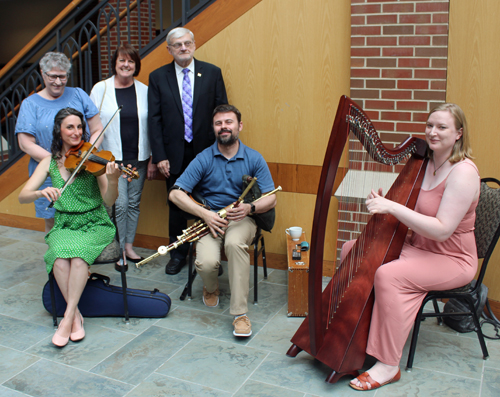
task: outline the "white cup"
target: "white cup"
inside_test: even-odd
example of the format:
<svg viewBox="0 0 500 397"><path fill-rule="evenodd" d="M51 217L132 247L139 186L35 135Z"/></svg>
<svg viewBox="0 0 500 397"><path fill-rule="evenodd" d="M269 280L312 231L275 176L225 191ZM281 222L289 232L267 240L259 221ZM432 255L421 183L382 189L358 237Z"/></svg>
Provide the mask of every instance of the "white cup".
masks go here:
<svg viewBox="0 0 500 397"><path fill-rule="evenodd" d="M286 228L286 233L291 236L293 241L297 241L301 238L302 234L302 228L300 227L291 227L287 229Z"/></svg>

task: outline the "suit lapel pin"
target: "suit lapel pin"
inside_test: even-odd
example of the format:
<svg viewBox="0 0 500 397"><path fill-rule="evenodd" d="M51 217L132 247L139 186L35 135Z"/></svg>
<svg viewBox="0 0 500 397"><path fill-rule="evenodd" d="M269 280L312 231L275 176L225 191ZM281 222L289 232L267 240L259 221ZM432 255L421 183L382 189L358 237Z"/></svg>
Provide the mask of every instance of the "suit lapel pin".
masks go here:
<svg viewBox="0 0 500 397"><path fill-rule="evenodd" d="M198 73L197 76L200 77L202 76L201 73Z"/></svg>

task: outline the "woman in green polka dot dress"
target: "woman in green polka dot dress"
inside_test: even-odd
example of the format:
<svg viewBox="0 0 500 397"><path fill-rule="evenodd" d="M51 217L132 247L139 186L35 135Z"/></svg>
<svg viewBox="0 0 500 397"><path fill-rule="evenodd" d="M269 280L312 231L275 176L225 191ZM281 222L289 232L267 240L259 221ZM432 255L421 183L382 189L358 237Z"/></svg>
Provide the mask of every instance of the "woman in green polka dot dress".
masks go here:
<svg viewBox="0 0 500 397"><path fill-rule="evenodd" d="M45 238L49 248L44 257L48 273L52 270L59 287L67 303L67 308L52 341L58 347L64 347L69 340L78 341L84 338L83 318L77 306L88 277L88 266L92 264L102 251L114 239L115 229L103 205L103 201L109 206L113 205L118 195L118 180L121 173L114 161L106 165L106 173L98 177L86 172L80 172L66 188L63 196L59 192L71 174L64 166L66 151L80 143L85 132L85 124L83 116L78 110L66 108L59 111L55 117L51 151L52 155L43 159L19 195L19 202L24 203L31 203L42 196L54 202L54 208L56 209L54 226ZM53 187L38 190L48 176L52 177Z"/></svg>

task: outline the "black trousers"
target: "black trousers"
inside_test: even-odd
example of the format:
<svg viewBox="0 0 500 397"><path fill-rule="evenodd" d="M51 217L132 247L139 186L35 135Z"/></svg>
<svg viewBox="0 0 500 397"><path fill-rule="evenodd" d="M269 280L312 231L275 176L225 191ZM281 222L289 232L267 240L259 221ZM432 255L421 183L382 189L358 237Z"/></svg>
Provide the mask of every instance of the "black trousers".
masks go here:
<svg viewBox="0 0 500 397"><path fill-rule="evenodd" d="M167 201L169 206L169 234L170 244L178 240L178 236L182 235L183 230L187 228L187 219L193 219L194 216L182 210L173 203L167 198ZM171 188L175 185L176 181L195 157L192 143L184 142L185 144L183 163L179 174L171 174L169 178L166 178L167 196ZM186 258L189 250L189 244L186 243L178 247L177 249L170 251L170 257L181 260Z"/></svg>

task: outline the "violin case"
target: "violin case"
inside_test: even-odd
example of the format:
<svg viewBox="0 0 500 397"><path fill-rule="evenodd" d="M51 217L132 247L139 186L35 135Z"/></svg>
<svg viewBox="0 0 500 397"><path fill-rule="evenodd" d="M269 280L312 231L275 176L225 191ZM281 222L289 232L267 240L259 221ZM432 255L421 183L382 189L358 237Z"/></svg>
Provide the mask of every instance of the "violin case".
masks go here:
<svg viewBox="0 0 500 397"><path fill-rule="evenodd" d="M124 298L122 287L110 285L110 278L96 273L92 273L89 278L83 292L78 305L79 310L84 317L125 317ZM171 305L171 300L168 295L155 289L151 291L128 288L126 290L128 309L128 316L140 318L158 318L165 317L169 312ZM54 290L56 313L58 317L63 317L66 307L66 303L54 278ZM50 289L50 281L48 281L43 288L42 298L45 309L52 314L52 303Z"/></svg>

